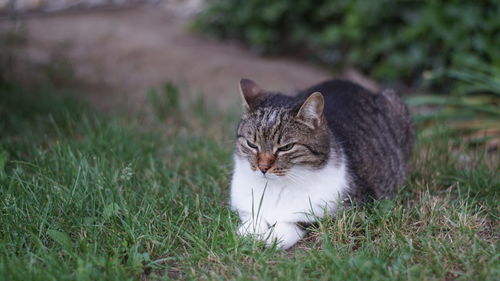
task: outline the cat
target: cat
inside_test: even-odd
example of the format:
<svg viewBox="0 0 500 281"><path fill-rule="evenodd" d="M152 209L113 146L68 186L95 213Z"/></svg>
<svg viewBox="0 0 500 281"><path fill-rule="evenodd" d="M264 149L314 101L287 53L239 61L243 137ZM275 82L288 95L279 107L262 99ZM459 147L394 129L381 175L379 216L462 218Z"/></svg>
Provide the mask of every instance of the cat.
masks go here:
<svg viewBox="0 0 500 281"><path fill-rule="evenodd" d="M352 82L341 80L326 81L292 96L264 90L251 80L241 79L240 90L244 103L244 112L237 128L233 175L231 183L230 202L231 208L237 212L241 221L238 231L239 236L252 236L263 241L269 246L276 244L278 248L289 249L305 235L305 231L300 225L313 223L327 215L334 215L337 206L347 200L351 202L364 202L374 199L391 198L405 181L408 171L407 165L413 144L414 133L408 108L392 90L386 90L375 94Z"/></svg>

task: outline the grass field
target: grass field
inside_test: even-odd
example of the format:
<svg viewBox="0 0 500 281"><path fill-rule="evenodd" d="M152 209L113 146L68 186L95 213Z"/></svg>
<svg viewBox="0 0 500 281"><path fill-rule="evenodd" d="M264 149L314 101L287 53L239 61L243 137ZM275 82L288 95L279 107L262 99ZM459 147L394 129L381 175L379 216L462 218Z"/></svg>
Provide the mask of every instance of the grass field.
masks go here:
<svg viewBox="0 0 500 281"><path fill-rule="evenodd" d="M395 199L340 211L337 217L323 220L318 226L311 227L308 238L290 251L267 249L260 244L234 235L239 218L228 209L228 185L231 172L232 135L237 119L237 113L224 113L200 100L179 102L174 88L151 96L151 115L113 113L106 115L95 113L81 102L47 91L4 86L0 90L0 280L133 280L181 279L240 280L500 280L499 226L500 206L500 161L498 153L450 142L445 132L429 137L420 136L413 156L413 171L408 183Z"/></svg>

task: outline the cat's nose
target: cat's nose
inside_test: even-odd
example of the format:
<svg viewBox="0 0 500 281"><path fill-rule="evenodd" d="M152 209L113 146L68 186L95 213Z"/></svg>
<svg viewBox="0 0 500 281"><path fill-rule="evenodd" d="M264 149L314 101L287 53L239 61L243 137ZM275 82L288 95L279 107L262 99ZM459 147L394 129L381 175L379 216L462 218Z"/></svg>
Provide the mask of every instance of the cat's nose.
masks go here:
<svg viewBox="0 0 500 281"><path fill-rule="evenodd" d="M267 174L266 173L270 168L270 166L268 165L259 165L259 169L263 174Z"/></svg>
<svg viewBox="0 0 500 281"><path fill-rule="evenodd" d="M275 156L271 153L265 152L258 155L258 161L257 165L260 171L264 174L271 168L275 161Z"/></svg>

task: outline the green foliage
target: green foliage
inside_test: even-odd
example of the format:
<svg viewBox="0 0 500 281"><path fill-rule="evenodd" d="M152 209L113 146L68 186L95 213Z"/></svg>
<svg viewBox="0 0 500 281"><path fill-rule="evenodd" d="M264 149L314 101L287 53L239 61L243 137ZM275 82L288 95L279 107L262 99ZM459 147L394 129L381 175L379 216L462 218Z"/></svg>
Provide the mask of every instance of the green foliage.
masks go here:
<svg viewBox="0 0 500 281"><path fill-rule="evenodd" d="M167 117L176 113L179 105L179 93L178 89L173 83L168 82L164 84L163 93L158 93L156 89L150 89L148 96L150 102L156 115L162 119Z"/></svg>
<svg viewBox="0 0 500 281"><path fill-rule="evenodd" d="M429 136L440 132L442 128L436 128L435 124L446 123L450 141L475 145L481 144L492 150L500 149L500 71L494 72L483 69L465 71L453 70L429 73L429 79L442 79L455 81L454 95L438 95L434 94L417 95L407 98L407 103L416 109L413 118L421 127L421 133Z"/></svg>
<svg viewBox="0 0 500 281"><path fill-rule="evenodd" d="M295 1L281 0L272 1L260 0L214 0L195 22L195 27L222 38L235 38L249 45L256 51L275 54L312 54L317 59L333 67L351 65L363 70L379 80L393 81L398 79L409 84L416 83L424 71L447 68L460 69L475 67L486 67L500 69L500 37L498 33L500 29L500 3L494 0L482 1L389 1L337 0L317 1L299 0Z"/></svg>

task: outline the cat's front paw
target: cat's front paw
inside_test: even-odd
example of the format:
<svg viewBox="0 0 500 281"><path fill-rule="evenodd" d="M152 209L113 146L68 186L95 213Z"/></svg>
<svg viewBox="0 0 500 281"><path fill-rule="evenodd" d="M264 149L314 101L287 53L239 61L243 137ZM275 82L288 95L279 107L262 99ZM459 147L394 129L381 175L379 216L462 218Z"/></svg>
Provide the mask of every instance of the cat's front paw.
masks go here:
<svg viewBox="0 0 500 281"><path fill-rule="evenodd" d="M269 227L267 223L262 221L258 222L253 221L251 220L247 220L242 223L239 227L237 231L238 235L241 236L253 236L257 238L262 239L266 233L268 231Z"/></svg>
<svg viewBox="0 0 500 281"><path fill-rule="evenodd" d="M278 248L285 249L285 250L290 248L297 243L300 239L304 237L305 231L298 226L294 223L283 223L277 222L273 227L269 228L268 232L265 234L266 238L266 244L271 247L275 242Z"/></svg>

